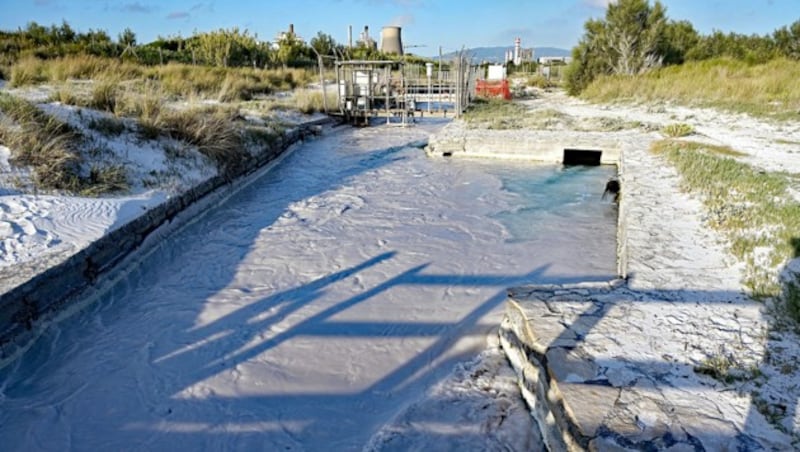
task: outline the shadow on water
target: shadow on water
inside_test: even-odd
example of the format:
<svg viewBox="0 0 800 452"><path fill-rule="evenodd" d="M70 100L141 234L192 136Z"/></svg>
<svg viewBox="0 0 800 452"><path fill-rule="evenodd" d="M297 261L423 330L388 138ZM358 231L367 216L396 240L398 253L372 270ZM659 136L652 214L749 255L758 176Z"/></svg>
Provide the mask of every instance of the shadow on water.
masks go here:
<svg viewBox="0 0 800 452"><path fill-rule="evenodd" d="M338 450L358 448L377 426L389 420L385 411L374 416L365 408L356 406L367 396L394 406L393 411L449 372L456 363L472 356L472 352L452 353L438 360L465 335L484 335L487 328L480 320L506 300L505 287L530 283L561 284L584 281L588 276L547 276L548 264L517 274L466 275L429 273L430 263L410 266L398 273L385 275L380 281L351 296L326 305L282 331L274 329L291 315L319 300L331 286L400 257L397 251L382 252L354 265L275 293L229 311L198 327L198 314L235 280L240 266L262 231L270 229L291 205L346 184L348 179L404 158L400 146L350 154L328 155L328 148L294 153L258 181L167 240L96 305L47 332L20 362L0 372L0 419L17 430L0 429L5 438L26 430L11 443L11 448L27 446L37 419L27 425L19 414L24 410L38 419L41 412L26 405L9 405L16 397L21 400L38 390L37 381L55 378L63 371L100 387L106 383L98 363L102 357L85 357L69 341L91 347L80 339L92 331L100 331L106 340L128 344L134 353L129 362L145 359L144 368L112 369L108 371L135 380L131 387L107 387L109 401L128 396L135 409L123 406L102 415L100 406L88 409L89 418L72 422L99 426L95 432L84 435L98 442L88 445L72 443L74 447L153 447L289 449L302 448L324 444ZM313 390L252 395L207 393L200 395L181 395L182 391L253 361L292 339L305 338L431 338L415 355L366 387L343 393L327 393ZM398 287L482 288L497 291L458 318L435 322L339 320L338 314ZM169 330L176 339L172 349L154 351L147 331ZM147 328L128 326L126 330L109 332L107 328L135 315L145 319ZM359 438L338 438L337 422L360 434ZM81 397L82 388L62 399L48 402L59 410L74 397ZM296 191L288 193L278 189L289 179L302 179ZM340 159L339 164L319 169L316 159ZM51 434L56 450L65 447L56 431ZM344 407L354 413L354 420L340 419ZM272 269L264 268L263 284L268 287ZM63 441L76 441L75 432L67 432ZM193 268L195 262L206 262L200 272ZM97 397L98 405L113 403Z"/></svg>

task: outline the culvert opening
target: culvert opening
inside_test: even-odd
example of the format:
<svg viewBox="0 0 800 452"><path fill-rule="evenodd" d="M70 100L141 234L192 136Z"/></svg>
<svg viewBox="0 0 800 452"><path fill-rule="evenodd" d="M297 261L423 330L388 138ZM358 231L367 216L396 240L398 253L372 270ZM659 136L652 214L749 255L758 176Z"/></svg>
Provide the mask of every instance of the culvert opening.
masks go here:
<svg viewBox="0 0 800 452"><path fill-rule="evenodd" d="M602 151L598 150L572 149L564 149L563 154L563 165L575 165L598 166L601 164Z"/></svg>

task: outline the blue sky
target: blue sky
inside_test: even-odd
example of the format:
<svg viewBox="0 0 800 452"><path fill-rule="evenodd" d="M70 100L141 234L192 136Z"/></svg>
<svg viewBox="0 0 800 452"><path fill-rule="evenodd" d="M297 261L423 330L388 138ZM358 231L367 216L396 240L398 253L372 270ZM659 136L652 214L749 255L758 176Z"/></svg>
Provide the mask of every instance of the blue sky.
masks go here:
<svg viewBox="0 0 800 452"><path fill-rule="evenodd" d="M270 39L293 23L298 34L309 40L320 30L331 35L337 42L346 43L348 25L353 25L355 38L366 24L377 37L382 26L399 25L403 27L403 41L405 46L420 46L408 50L419 55L435 55L440 45L447 51L480 46L512 45L515 37L520 36L523 47L548 46L570 49L581 38L583 22L589 18L602 16L608 0L483 0L311 0L209 1L187 0L166 1L150 0L4 0L3 13L0 17L0 29L14 30L32 21L48 25L65 20L77 30L104 29L114 38L127 26L136 33L139 42L148 42L159 36L190 35L194 32L236 27L255 33L262 39ZM689 19L702 34L716 30L764 34L800 19L800 0L662 0L671 19Z"/></svg>

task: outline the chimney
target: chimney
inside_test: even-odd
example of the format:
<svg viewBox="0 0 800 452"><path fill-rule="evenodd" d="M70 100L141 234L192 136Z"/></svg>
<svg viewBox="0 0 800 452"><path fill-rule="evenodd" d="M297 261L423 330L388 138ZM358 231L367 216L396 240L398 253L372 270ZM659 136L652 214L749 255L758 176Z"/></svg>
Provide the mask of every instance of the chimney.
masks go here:
<svg viewBox="0 0 800 452"><path fill-rule="evenodd" d="M353 47L352 32L352 25L349 25L348 28L348 47L351 48Z"/></svg>
<svg viewBox="0 0 800 452"><path fill-rule="evenodd" d="M289 26L288 34L293 35L294 35L294 25L290 23Z"/></svg>

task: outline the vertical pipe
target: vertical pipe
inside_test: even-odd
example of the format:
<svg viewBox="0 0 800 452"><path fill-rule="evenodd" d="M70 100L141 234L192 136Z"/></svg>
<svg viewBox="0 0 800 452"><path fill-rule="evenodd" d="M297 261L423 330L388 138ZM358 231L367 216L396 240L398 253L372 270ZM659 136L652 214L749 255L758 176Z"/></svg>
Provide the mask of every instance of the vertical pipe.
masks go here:
<svg viewBox="0 0 800 452"><path fill-rule="evenodd" d="M386 65L384 71L386 95L385 98L386 105L385 105L387 121L387 125L390 124L390 73L391 69L390 65Z"/></svg>
<svg viewBox="0 0 800 452"><path fill-rule="evenodd" d="M351 48L351 50L353 46L352 33L352 25L348 25L348 48Z"/></svg>
<svg viewBox="0 0 800 452"><path fill-rule="evenodd" d="M320 74L320 80L322 89L323 101L323 109L325 114L329 113L328 112L327 101L326 89L324 77L324 67L323 60L321 55L317 54Z"/></svg>
<svg viewBox="0 0 800 452"><path fill-rule="evenodd" d="M338 104L340 112L343 114L343 105L342 94L342 85L340 73L340 65L338 61L335 63L336 75L336 84Z"/></svg>

